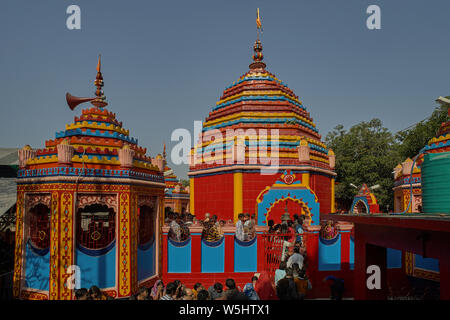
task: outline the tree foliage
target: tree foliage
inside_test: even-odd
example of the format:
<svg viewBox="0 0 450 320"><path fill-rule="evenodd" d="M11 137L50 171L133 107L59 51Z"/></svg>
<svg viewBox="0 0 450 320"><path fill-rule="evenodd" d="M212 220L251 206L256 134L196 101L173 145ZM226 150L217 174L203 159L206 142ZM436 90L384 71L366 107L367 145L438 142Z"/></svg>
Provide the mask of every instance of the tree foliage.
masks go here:
<svg viewBox="0 0 450 320"><path fill-rule="evenodd" d="M407 158L412 158L435 136L442 122L448 121L448 106L439 106L433 112L430 117L405 130L401 131L394 135L388 129L383 127L380 119L373 119L368 122L362 122L352 127L348 131L340 124L327 134L325 141L329 148L333 149L336 155L336 171L337 175L336 198L349 206L358 190L350 185L351 183L360 188L364 182L370 187L377 184L381 187L374 190L382 211L387 211L388 208L393 209L393 170L396 165L402 162Z"/></svg>
<svg viewBox="0 0 450 320"><path fill-rule="evenodd" d="M399 152L403 159L411 158L418 154L421 149L426 145L431 138L435 137L440 126L444 122L448 120L448 107L444 106L440 106L435 109L429 118L418 123L416 125L409 129L401 131L396 134L396 139L400 142L399 147Z"/></svg>
<svg viewBox="0 0 450 320"><path fill-rule="evenodd" d="M335 190L337 199L347 204L351 202L364 182L370 187L379 184L380 188L373 190L380 205L380 210L386 210L393 207L393 177L392 172L394 167L402 160L398 150L398 144L394 136L388 129L383 127L380 119L373 119L368 122L362 122L350 128L347 132L342 125L336 126L333 131L327 134L325 141L329 147L335 152L336 160L337 185ZM359 188L357 189L351 186L352 183Z"/></svg>

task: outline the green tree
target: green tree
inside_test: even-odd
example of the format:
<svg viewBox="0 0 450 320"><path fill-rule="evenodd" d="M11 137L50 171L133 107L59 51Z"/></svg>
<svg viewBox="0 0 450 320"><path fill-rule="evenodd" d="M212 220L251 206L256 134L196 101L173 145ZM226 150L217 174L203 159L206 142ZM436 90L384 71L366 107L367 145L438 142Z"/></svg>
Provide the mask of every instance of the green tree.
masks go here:
<svg viewBox="0 0 450 320"><path fill-rule="evenodd" d="M402 157L402 161L407 158L411 158L418 154L421 149L426 145L431 138L435 137L442 123L448 120L448 106L440 106L435 108L430 117L418 123L412 127L401 131L396 134L396 138L400 143L399 148L399 152Z"/></svg>
<svg viewBox="0 0 450 320"><path fill-rule="evenodd" d="M381 211L385 211L389 208L393 209L393 168L400 162L401 158L398 149L399 146L394 136L388 129L383 127L380 119L373 119L368 122L362 122L350 128L347 132L342 125L338 125L332 131L328 133L325 139L327 146L333 150L336 156L336 174L337 172L336 198L349 206L363 183L365 183L370 187L379 183L380 188L374 190ZM358 189L351 186L351 184L357 185Z"/></svg>

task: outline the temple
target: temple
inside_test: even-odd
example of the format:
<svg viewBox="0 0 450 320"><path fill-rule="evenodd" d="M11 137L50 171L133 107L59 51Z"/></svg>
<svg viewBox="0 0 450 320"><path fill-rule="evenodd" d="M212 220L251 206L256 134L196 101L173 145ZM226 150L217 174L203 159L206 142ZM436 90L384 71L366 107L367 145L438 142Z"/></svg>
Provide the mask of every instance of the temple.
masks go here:
<svg viewBox="0 0 450 320"><path fill-rule="evenodd" d="M28 145L19 151L19 167L17 185L17 207L13 293L16 298L31 299L69 300L73 298L71 276L74 271L81 277L72 286L88 287L95 285L112 297L126 297L134 294L138 287L156 275L159 265L159 220L163 217L164 187L163 164L161 159L152 158L146 155L146 149L139 146L137 139L132 137L117 119L115 114L105 109L107 103L102 90L103 82L99 59L97 69L95 98L77 98L67 94L69 106L73 109L78 103L91 101L93 107L85 109L62 131L56 132L55 139L46 141L43 149L34 150Z"/></svg>
<svg viewBox="0 0 450 320"><path fill-rule="evenodd" d="M185 187L183 185L174 173L173 170L166 165L164 169L164 175L166 187L165 190L165 203L164 201L165 208L165 212L170 211L179 213L183 214L189 212L189 200L190 202L189 186ZM165 145L163 158L165 159Z"/></svg>

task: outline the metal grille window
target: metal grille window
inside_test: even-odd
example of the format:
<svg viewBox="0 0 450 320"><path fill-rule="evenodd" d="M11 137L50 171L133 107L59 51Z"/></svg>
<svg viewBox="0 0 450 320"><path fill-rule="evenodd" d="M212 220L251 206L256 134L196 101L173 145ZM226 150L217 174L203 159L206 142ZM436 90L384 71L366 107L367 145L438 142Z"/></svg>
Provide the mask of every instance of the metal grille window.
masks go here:
<svg viewBox="0 0 450 320"><path fill-rule="evenodd" d="M108 246L115 238L115 213L113 209L109 208L105 205L94 204L78 210L77 217L77 240L80 245L89 249L99 249Z"/></svg>
<svg viewBox="0 0 450 320"><path fill-rule="evenodd" d="M50 210L48 206L41 204L39 204L30 210L30 218L29 231L30 238L32 245L38 248L43 249L48 248L50 243Z"/></svg>
<svg viewBox="0 0 450 320"><path fill-rule="evenodd" d="M154 209L148 206L144 205L139 207L138 216L139 214L139 234L138 232L139 238L139 245L142 245L147 243L152 239L154 232Z"/></svg>

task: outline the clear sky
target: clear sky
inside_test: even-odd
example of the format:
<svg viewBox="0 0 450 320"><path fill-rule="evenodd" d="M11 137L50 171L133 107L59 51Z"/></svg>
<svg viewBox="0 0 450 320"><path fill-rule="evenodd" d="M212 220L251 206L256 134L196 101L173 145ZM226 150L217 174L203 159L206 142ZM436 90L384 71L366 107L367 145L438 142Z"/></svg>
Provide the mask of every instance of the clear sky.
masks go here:
<svg viewBox="0 0 450 320"><path fill-rule="evenodd" d="M185 128L193 132L193 120L204 120L225 88L247 71L256 35L255 17L256 7L260 8L263 27L263 51L267 69L288 85L306 106L323 137L336 125L342 124L347 128L361 121L380 118L385 126L395 132L429 116L436 106L434 99L441 95L450 95L450 0L421 1L403 0L392 1L338 0L247 1L239 0L214 1L87 0L83 1L49 0L35 1L3 0L0 5L0 147L21 147L28 143L34 148L43 148L45 140L51 139L82 111L80 107L72 111L65 104L66 91L78 96L93 96L98 53L102 53L102 70L105 82L104 91L109 103L108 109L116 113L119 119L152 157L161 152L165 141L169 152L176 143L169 140L175 128ZM66 26L66 8L73 3L81 7L81 30L68 30ZM381 7L381 30L370 30L366 28L367 8L371 3ZM175 173L186 178L187 166L174 166Z"/></svg>

